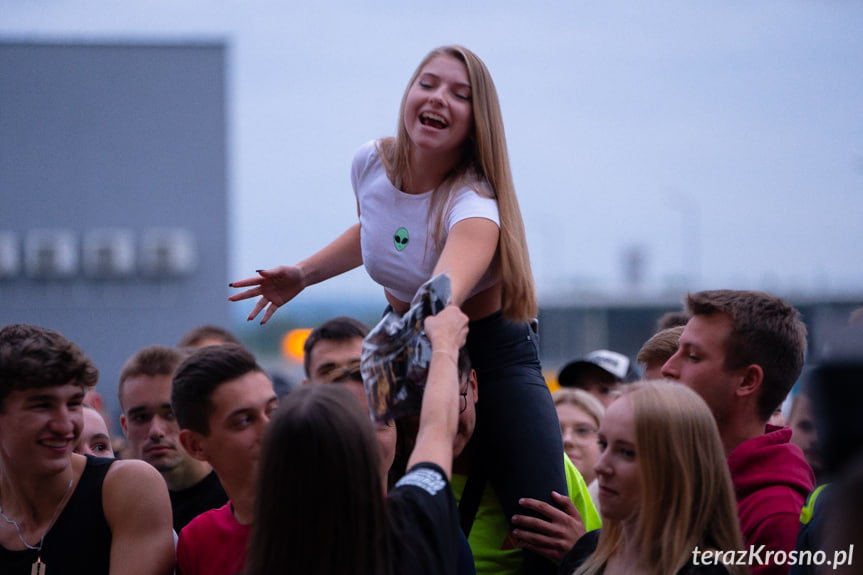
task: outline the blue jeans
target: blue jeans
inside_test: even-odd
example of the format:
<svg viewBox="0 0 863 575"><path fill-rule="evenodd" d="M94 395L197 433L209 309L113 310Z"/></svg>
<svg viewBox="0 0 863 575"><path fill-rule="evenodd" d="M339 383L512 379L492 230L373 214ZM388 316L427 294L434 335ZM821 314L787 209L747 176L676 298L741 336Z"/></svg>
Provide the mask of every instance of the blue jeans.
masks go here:
<svg viewBox="0 0 863 575"><path fill-rule="evenodd" d="M528 323L511 323L499 312L470 323L467 344L470 357L478 379L477 421L473 439L473 465L479 465L495 489L507 518L528 512L518 505L519 498L530 497L553 504L550 492L568 493L563 460L564 449L557 412L543 376L539 359L537 335ZM552 563L528 552L526 559L529 573L554 573L557 569Z"/></svg>

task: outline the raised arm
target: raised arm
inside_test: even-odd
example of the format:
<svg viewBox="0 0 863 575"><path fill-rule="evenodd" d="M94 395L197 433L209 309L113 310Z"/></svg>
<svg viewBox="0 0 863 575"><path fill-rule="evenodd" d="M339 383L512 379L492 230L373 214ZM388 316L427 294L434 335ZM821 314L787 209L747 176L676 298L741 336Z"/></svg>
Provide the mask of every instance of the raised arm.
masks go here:
<svg viewBox="0 0 863 575"><path fill-rule="evenodd" d="M230 296L229 301L239 301L260 296L247 320L250 321L266 308L261 324L266 323L279 307L291 300L305 288L351 270L363 264L360 241L360 224L356 223L327 246L294 266L281 266L267 270L258 270L258 276L236 281L229 285L235 288L250 287L252 288Z"/></svg>
<svg viewBox="0 0 863 575"><path fill-rule="evenodd" d="M432 345L432 354L421 407L419 428L415 445L408 462L408 469L419 462L431 462L440 466L449 479L451 472L453 453L453 444L457 429L459 412L458 377L458 359L459 349L465 344L468 328L468 318L457 306L450 305L436 315L427 317L424 323L425 331Z"/></svg>
<svg viewBox="0 0 863 575"><path fill-rule="evenodd" d="M126 460L113 463L105 478L103 486L103 504L105 516L111 529L112 541L111 546L110 575L169 575L173 572L175 560L172 530L172 511L167 487L163 478L154 468L142 461Z"/></svg>
<svg viewBox="0 0 863 575"><path fill-rule="evenodd" d="M477 217L459 221L450 230L443 250L431 277L447 272L451 281L451 300L453 304L461 306L490 266L497 250L500 231L494 221Z"/></svg>

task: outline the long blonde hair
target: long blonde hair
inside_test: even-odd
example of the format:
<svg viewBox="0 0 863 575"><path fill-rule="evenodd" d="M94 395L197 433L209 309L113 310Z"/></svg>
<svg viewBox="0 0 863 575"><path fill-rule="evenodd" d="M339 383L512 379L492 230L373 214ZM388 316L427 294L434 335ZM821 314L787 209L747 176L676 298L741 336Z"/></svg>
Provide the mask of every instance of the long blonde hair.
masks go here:
<svg viewBox="0 0 863 575"><path fill-rule="evenodd" d="M432 196L432 207L429 217L429 234L437 250L441 249L446 215L452 202L451 191L461 185L467 185L482 195L496 197L500 216L499 257L503 315L511 320L524 321L537 316L537 305L533 275L531 269L524 226L513 183L499 101L491 75L480 58L464 47L454 45L436 48L424 58L411 77L401 103L396 137L381 140L379 152L389 177L398 188L408 179L410 172L409 158L412 143L405 126L405 110L408 93L427 63L437 56L450 56L465 64L471 86L474 124L472 137L462 160L435 189ZM483 182L487 183L490 190L485 189Z"/></svg>
<svg viewBox="0 0 863 575"><path fill-rule="evenodd" d="M663 575L676 573L691 559L693 548L725 551L743 549L732 482L716 423L708 407L698 394L681 384L667 381L647 381L628 385L620 394L631 402L634 416L636 461L641 478L641 502L636 523L635 544L640 551L640 567L648 569L650 574ZM623 526L620 520L604 518L596 551L575 571L576 575L598 574L611 557L623 550ZM736 567L729 565L731 573L741 573Z"/></svg>

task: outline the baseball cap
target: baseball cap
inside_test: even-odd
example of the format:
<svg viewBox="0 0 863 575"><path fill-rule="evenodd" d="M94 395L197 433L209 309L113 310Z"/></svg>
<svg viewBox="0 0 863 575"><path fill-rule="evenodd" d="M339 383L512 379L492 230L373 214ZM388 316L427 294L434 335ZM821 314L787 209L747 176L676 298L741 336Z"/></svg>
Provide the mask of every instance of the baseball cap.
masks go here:
<svg viewBox="0 0 863 575"><path fill-rule="evenodd" d="M573 386L579 374L586 368L590 366L596 366L607 372L619 381L628 381L630 373L630 360L624 355L610 350L600 349L591 352L585 356L566 365L561 369L558 375L558 381L561 386Z"/></svg>

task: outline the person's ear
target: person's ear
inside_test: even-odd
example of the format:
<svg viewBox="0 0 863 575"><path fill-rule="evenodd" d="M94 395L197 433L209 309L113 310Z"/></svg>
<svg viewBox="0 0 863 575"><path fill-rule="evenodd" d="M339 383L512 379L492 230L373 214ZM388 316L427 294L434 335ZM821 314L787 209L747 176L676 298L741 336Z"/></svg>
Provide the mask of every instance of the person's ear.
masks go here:
<svg viewBox="0 0 863 575"><path fill-rule="evenodd" d="M469 376L469 386L471 387L474 399L475 404L478 400L478 383L476 371L471 368Z"/></svg>
<svg viewBox="0 0 863 575"><path fill-rule="evenodd" d="M195 459L202 461L207 461L205 448L206 444L206 438L201 434L195 431L188 429L184 429L180 431L179 439L182 446L189 455Z"/></svg>
<svg viewBox="0 0 863 575"><path fill-rule="evenodd" d="M741 369L742 380L736 392L739 397L749 396L758 393L763 382L764 376L763 369L758 364L752 364Z"/></svg>
<svg viewBox="0 0 863 575"><path fill-rule="evenodd" d="M125 414L121 414L120 418L121 428L126 438L128 439L129 435L127 427L127 420Z"/></svg>

